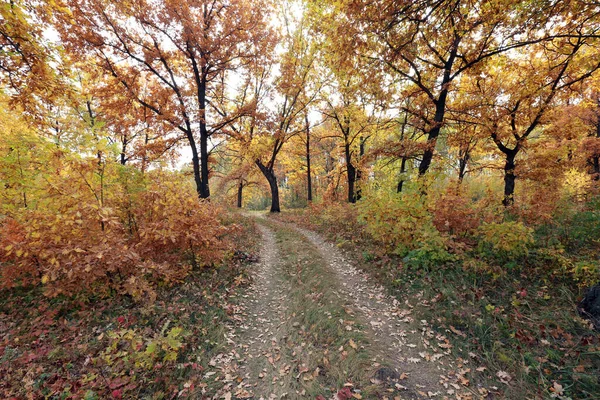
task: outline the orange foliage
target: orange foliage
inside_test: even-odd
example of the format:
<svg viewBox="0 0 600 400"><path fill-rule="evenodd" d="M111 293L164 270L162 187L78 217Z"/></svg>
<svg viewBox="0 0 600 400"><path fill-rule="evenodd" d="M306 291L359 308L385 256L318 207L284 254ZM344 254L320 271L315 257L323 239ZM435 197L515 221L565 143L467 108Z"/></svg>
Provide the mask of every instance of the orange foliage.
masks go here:
<svg viewBox="0 0 600 400"><path fill-rule="evenodd" d="M531 182L529 187L519 198L519 207L515 206L511 207L511 212L516 215L528 225L534 226L550 222L561 205L560 200L562 192L544 182L540 183L535 182Z"/></svg>
<svg viewBox="0 0 600 400"><path fill-rule="evenodd" d="M600 157L600 138L596 137L587 137L582 140L581 145L581 149L583 153L589 157Z"/></svg>
<svg viewBox="0 0 600 400"><path fill-rule="evenodd" d="M0 223L0 275L2 288L43 284L47 295L52 297L62 294L70 295L83 290L105 295L115 292L152 300L154 296L153 287L160 282L169 283L180 281L186 276L192 266L210 265L220 261L229 245L223 236L233 229L222 225L218 217L220 210L211 204L199 202L193 190L183 190L181 183L158 174L145 191L133 197L134 210L127 219L122 218L123 210L81 202L65 206L59 214L48 210L22 210Z"/></svg>
<svg viewBox="0 0 600 400"><path fill-rule="evenodd" d="M498 214L495 210L494 198L489 194L478 201L474 201L469 197L453 188L449 188L446 193L438 198L432 211L433 215L433 224L439 232L462 237L473 235L482 222L491 223L497 220Z"/></svg>
<svg viewBox="0 0 600 400"><path fill-rule="evenodd" d="M176 263L180 261L182 252L187 256L192 265L208 265L218 262L229 247L224 238L233 228L223 226L220 222L218 216L223 210L205 201L199 201L196 196L183 192L177 183L156 180L150 189L142 194L136 207L136 222L138 226L139 241L136 245L136 250L145 257L161 263Z"/></svg>
<svg viewBox="0 0 600 400"><path fill-rule="evenodd" d="M437 230L441 232L459 236L470 235L475 231L481 222L479 216L475 211L473 206L471 200L453 191L448 191L437 200L433 214L433 223Z"/></svg>

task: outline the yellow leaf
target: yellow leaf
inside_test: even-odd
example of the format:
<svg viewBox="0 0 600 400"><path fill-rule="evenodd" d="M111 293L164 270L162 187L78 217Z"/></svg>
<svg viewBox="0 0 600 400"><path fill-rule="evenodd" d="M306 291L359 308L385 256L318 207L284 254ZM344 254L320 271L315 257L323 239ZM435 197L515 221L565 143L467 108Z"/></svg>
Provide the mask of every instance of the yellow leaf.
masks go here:
<svg viewBox="0 0 600 400"><path fill-rule="evenodd" d="M41 280L42 284L46 284L49 280L49 276L47 275L43 275Z"/></svg>

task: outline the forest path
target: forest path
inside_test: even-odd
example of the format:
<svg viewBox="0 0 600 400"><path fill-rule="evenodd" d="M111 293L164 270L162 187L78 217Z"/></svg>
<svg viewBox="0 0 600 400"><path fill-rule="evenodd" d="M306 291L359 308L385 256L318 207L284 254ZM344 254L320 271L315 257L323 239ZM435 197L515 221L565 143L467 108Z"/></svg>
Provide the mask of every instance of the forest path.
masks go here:
<svg viewBox="0 0 600 400"><path fill-rule="evenodd" d="M255 267L252 287L240 299L233 318L239 322L230 328L228 339L232 346L231 352L216 359L212 365L221 370L226 384L219 398L290 399L319 399L382 398L395 399L438 398L456 394L446 375L451 365L446 337L433 332L425 321L413 322L410 308L387 296L382 288L371 283L368 277L353 267L336 247L323 241L317 234L258 215L257 221L262 237L260 261Z"/></svg>

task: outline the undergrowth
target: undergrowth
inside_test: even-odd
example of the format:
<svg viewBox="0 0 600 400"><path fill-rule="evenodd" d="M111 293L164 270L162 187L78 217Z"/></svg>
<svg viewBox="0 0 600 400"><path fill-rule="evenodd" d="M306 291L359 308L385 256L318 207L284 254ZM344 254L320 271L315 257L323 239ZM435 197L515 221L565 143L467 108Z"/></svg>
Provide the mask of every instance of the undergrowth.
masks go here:
<svg viewBox="0 0 600 400"><path fill-rule="evenodd" d="M0 398L90 399L162 399L214 394L218 389L218 382L203 381L204 371L213 357L224 349L225 326L230 317L230 297L249 280L246 269L248 251L255 251L257 235L251 222L243 220L244 229L237 231L234 240L239 251L230 253L224 262L209 268L197 268L191 271L184 283L174 286L163 285L156 289L156 301L141 303L126 295L98 296L84 292L70 297L64 295L48 298L41 287L4 289L0 294Z"/></svg>
<svg viewBox="0 0 600 400"><path fill-rule="evenodd" d="M530 229L519 222L492 220L478 227L471 224L458 235L443 235L446 241L443 248L452 255L446 259L437 261L428 256L420 257L413 251L396 252L397 247L387 246L369 227L369 220L360 217L360 206L334 204L330 206L314 206L304 211L285 212L279 217L319 232L351 254L357 265L373 276L403 303L406 299L414 305L416 318L429 321L437 330L453 338L455 357L474 361L478 368L471 368L471 382L484 381L502 391L504 398L521 398L598 399L600 391L600 338L590 322L579 317L576 306L588 286L597 282L597 261L590 257L591 244L588 234L577 234L564 246L546 246L550 236L560 237L567 230L583 230L582 226L570 228L564 224ZM581 248L580 239L587 236L586 248ZM574 215L573 222L590 217Z"/></svg>

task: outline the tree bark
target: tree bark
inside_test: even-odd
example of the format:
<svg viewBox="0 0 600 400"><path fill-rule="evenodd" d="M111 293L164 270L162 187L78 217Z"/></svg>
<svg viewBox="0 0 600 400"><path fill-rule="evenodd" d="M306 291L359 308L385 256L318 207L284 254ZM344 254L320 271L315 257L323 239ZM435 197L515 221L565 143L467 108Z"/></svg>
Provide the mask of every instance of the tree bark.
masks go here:
<svg viewBox="0 0 600 400"><path fill-rule="evenodd" d="M191 131L187 131L186 134L192 153L192 162L194 178L198 195L201 198L206 198L209 196L205 196L205 192L203 190L204 185L206 185L202 182L201 171L200 158L198 154L198 151L195 140Z"/></svg>
<svg viewBox="0 0 600 400"><path fill-rule="evenodd" d="M397 193L401 193L403 189L404 179L403 175L406 171L406 165L407 159L406 157L402 157L401 162L401 170L400 168L401 177L398 183L397 189Z"/></svg>
<svg viewBox="0 0 600 400"><path fill-rule="evenodd" d="M515 174L515 169L516 165L515 161L516 157L520 150L527 135L519 137L515 145L512 149L503 144L497 135L496 131L494 131L491 136L498 149L505 155L504 178L505 183L504 188L504 197L502 203L506 208L514 204L514 198L515 182L517 177ZM531 131L536 126L532 125L530 128ZM512 113L516 112L516 107Z"/></svg>
<svg viewBox="0 0 600 400"><path fill-rule="evenodd" d="M517 152L515 150L505 153L506 157L504 169L505 174L504 177L505 186L504 187L504 198L502 203L506 207L510 206L514 204L514 196L516 176L515 173L515 159Z"/></svg>
<svg viewBox="0 0 600 400"><path fill-rule="evenodd" d="M466 175L466 170L470 156L470 152L467 150L461 150L459 153L459 172L458 181L460 185L463 181L463 180Z"/></svg>
<svg viewBox="0 0 600 400"><path fill-rule="evenodd" d="M435 150L436 143L442 127L446 110L446 106L450 83L452 79L451 74L452 68L458 53L458 48L461 37L456 37L451 49L449 57L444 66L444 72L442 80L441 91L435 103L436 112L434 116L433 127L429 130L427 140L428 145L424 152L422 161L419 166L419 176L425 175L431 164Z"/></svg>
<svg viewBox="0 0 600 400"><path fill-rule="evenodd" d="M120 161L121 165L126 165L127 161L126 152L127 144L128 144L127 140L123 137L122 142L122 147L120 157Z"/></svg>
<svg viewBox="0 0 600 400"><path fill-rule="evenodd" d="M356 169L352 163L351 157L350 146L347 141L345 144L345 154L347 174L348 198L348 203L356 203L355 185L356 179Z"/></svg>
<svg viewBox="0 0 600 400"><path fill-rule="evenodd" d="M592 158L592 180L596 181L600 181L600 157L596 156Z"/></svg>
<svg viewBox="0 0 600 400"><path fill-rule="evenodd" d="M237 208L242 208L243 190L244 187L243 184L242 180L240 180L238 185L237 200Z"/></svg>
<svg viewBox="0 0 600 400"><path fill-rule="evenodd" d="M208 149L208 134L206 122L206 95L207 85L205 73L203 72L198 91L200 114L200 164L200 173L201 171L199 191L200 198L210 198L209 182Z"/></svg>
<svg viewBox="0 0 600 400"><path fill-rule="evenodd" d="M308 115L306 113L305 117L306 129L306 149L307 171L307 198L308 202L312 202L313 198L312 197L312 188L311 165L310 141L310 127L308 119Z"/></svg>
<svg viewBox="0 0 600 400"><path fill-rule="evenodd" d="M360 161L364 155L365 153L365 149L366 139L365 139L361 136L359 139L359 168L357 168L356 175L356 180L358 184L355 195L356 201L360 200L362 197L361 181L362 179L362 171L360 168Z"/></svg>
<svg viewBox="0 0 600 400"><path fill-rule="evenodd" d="M206 199L210 197L209 183L209 176L208 153L208 134L202 134L200 140L200 169L201 173L200 188L200 198Z"/></svg>
<svg viewBox="0 0 600 400"><path fill-rule="evenodd" d="M256 160L255 162L267 180L269 184L271 193L271 207L270 212L274 213L276 212L280 212L280 208L279 193L276 175L273 170L272 166L265 166L260 160Z"/></svg>

